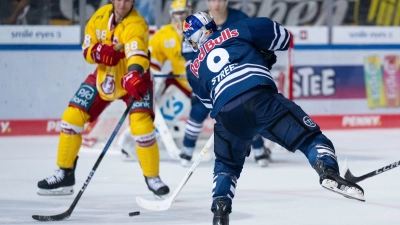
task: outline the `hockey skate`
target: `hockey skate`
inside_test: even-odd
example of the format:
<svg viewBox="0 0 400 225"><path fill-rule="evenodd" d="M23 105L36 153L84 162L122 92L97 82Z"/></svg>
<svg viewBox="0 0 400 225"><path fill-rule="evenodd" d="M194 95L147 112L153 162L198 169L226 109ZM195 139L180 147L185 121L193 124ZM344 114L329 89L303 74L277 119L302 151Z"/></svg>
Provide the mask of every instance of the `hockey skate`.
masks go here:
<svg viewBox="0 0 400 225"><path fill-rule="evenodd" d="M253 149L254 156L256 161L260 167L267 167L271 158L271 151L270 149L263 146L262 148Z"/></svg>
<svg viewBox="0 0 400 225"><path fill-rule="evenodd" d="M136 161L136 158L134 154L130 151L123 149L121 149L121 157L123 161L127 162L131 162Z"/></svg>
<svg viewBox="0 0 400 225"><path fill-rule="evenodd" d="M75 183L75 178L74 174L78 158L77 156L74 163L74 167L71 169L65 169L59 168L54 175L44 179L44 180L38 182L38 188L39 188L37 192L38 195L49 196L72 195L74 193L73 186Z"/></svg>
<svg viewBox="0 0 400 225"><path fill-rule="evenodd" d="M180 162L183 167L187 167L191 166L191 162L193 151L194 153L194 148L188 147L183 147L183 148L180 154L179 153L180 161Z"/></svg>
<svg viewBox="0 0 400 225"><path fill-rule="evenodd" d="M215 199L214 202L216 208L215 209L213 212L214 213L213 220L213 225L229 225L229 212L227 208L227 206L228 202L226 200L222 199Z"/></svg>
<svg viewBox="0 0 400 225"><path fill-rule="evenodd" d="M72 169L63 169L59 168L61 169L56 170L56 174L45 179L39 182L38 183L38 188L37 194L40 195L48 196L55 195L70 195L74 193L73 186L75 183L74 170Z"/></svg>
<svg viewBox="0 0 400 225"><path fill-rule="evenodd" d="M332 168L328 166L323 166L323 162L318 159L313 168L319 173L320 177L320 183L324 188L342 195L347 198L361 201L365 201L363 189L358 185L346 180L338 175L338 173Z"/></svg>
<svg viewBox="0 0 400 225"><path fill-rule="evenodd" d="M149 190L152 191L156 199L164 199L168 197L169 189L169 188L166 184L162 182L159 176L153 177L146 177L145 175L145 181L147 185Z"/></svg>

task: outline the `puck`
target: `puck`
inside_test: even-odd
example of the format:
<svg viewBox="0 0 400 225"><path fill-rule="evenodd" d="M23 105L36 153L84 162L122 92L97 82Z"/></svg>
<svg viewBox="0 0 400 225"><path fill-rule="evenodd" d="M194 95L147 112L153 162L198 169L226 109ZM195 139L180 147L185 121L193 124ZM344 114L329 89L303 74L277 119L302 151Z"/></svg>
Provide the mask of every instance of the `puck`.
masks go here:
<svg viewBox="0 0 400 225"><path fill-rule="evenodd" d="M130 212L129 215L130 217L138 215L140 215L140 211L136 211L134 212Z"/></svg>

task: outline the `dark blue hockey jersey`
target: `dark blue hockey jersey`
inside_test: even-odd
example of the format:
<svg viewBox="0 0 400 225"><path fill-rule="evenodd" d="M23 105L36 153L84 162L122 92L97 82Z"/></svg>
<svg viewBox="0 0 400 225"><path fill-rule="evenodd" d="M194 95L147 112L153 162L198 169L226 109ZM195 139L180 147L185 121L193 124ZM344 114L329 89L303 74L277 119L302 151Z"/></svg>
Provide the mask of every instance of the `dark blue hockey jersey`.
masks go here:
<svg viewBox="0 0 400 225"><path fill-rule="evenodd" d="M211 109L210 117L215 118L223 105L236 96L258 85L268 85L277 90L277 88L269 71L266 66L260 51L270 51L287 50L289 46L289 41L291 37L289 32L279 24L267 18L250 18L236 22L221 30L215 31L209 39L199 49L194 56L188 70L188 79L193 91L207 108Z"/></svg>

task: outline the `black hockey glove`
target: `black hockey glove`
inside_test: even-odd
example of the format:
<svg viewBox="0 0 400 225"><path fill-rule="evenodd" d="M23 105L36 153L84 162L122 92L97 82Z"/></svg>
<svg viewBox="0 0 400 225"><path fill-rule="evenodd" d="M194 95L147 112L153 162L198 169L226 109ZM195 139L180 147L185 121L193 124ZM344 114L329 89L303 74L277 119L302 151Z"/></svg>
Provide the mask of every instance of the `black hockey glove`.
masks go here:
<svg viewBox="0 0 400 225"><path fill-rule="evenodd" d="M277 57L274 53L273 51L261 51L261 53L263 57L265 63L268 69L271 70L273 65L277 62Z"/></svg>

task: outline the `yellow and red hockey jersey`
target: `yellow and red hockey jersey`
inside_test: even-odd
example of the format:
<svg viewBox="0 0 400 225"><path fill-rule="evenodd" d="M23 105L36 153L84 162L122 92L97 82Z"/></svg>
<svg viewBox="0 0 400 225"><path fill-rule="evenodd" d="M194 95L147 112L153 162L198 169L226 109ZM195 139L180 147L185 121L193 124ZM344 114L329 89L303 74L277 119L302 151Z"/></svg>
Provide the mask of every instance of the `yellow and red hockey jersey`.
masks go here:
<svg viewBox="0 0 400 225"><path fill-rule="evenodd" d="M128 73L128 67L133 64L137 64L143 67L144 70L148 70L150 62L148 56L148 42L149 36L148 25L141 15L133 8L127 16L118 24L114 25L114 17L112 4L107 4L96 11L87 24L85 32L85 38L82 47L85 54L85 59L90 63L95 63L91 56L92 47L97 43L101 43L109 45L116 44L123 44L126 58L119 61L118 65L111 67L106 66L102 64L98 64L97 79L97 88L102 99L110 101L117 99L123 96L127 93L121 85L121 81L125 73Z"/></svg>
<svg viewBox="0 0 400 225"><path fill-rule="evenodd" d="M168 60L171 62L172 70L173 75L186 75L186 68L187 62L185 58L182 54L186 51L192 52L192 50L184 47L181 47L186 43L183 43L183 37L175 28L173 24L168 24L156 32L151 38L149 44L149 48L151 52L151 68L155 70L160 71L165 62ZM186 78L177 78L176 80L187 90L191 92L191 88Z"/></svg>

